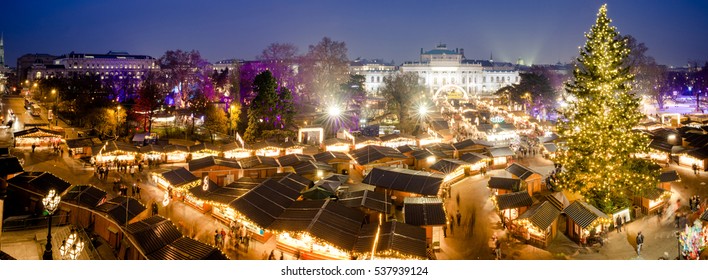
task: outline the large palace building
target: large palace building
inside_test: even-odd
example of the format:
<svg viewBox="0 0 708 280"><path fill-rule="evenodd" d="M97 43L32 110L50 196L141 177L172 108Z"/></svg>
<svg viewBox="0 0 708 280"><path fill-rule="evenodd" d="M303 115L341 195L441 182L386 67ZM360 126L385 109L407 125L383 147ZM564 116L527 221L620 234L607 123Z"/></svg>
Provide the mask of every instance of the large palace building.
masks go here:
<svg viewBox="0 0 708 280"><path fill-rule="evenodd" d="M75 53L73 52L68 54L60 56L54 59L51 64L39 63L35 63L27 69L26 77L30 80L41 79L51 77L68 77L78 75L99 75L101 79L112 78L134 80L134 79L141 80L148 71L159 69L159 65L156 59L150 56L144 55L131 55L125 52L110 52L106 54L95 54Z"/></svg>
<svg viewBox="0 0 708 280"><path fill-rule="evenodd" d="M454 92L465 95L490 94L503 87L520 82L519 73L514 64L494 62L493 60L469 60L464 57L464 49L449 50L445 44L439 44L436 48L428 51L421 50L420 61L405 63L399 68L403 72L414 72L419 75L421 84L427 88L432 96L437 96L441 93Z"/></svg>

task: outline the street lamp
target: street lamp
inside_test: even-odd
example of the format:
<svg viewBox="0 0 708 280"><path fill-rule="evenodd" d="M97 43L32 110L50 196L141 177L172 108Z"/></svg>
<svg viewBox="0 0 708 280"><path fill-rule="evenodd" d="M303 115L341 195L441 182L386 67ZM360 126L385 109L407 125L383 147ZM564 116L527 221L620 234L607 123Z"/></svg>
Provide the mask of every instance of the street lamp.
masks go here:
<svg viewBox="0 0 708 280"><path fill-rule="evenodd" d="M116 110L116 120L115 135L118 136L119 127L120 121L120 117L119 113L121 109L121 106L119 105L117 105Z"/></svg>
<svg viewBox="0 0 708 280"><path fill-rule="evenodd" d="M62 241L62 244L59 249L62 259L67 260L76 260L81 253L84 247L84 241L79 238L77 233L76 233L75 229L72 229L70 234L67 239Z"/></svg>
<svg viewBox="0 0 708 280"><path fill-rule="evenodd" d="M53 258L52 254L51 233L52 216L58 207L61 200L61 198L54 189L51 189L46 197L41 200L48 214L48 230L47 241L43 255L43 260L52 260Z"/></svg>

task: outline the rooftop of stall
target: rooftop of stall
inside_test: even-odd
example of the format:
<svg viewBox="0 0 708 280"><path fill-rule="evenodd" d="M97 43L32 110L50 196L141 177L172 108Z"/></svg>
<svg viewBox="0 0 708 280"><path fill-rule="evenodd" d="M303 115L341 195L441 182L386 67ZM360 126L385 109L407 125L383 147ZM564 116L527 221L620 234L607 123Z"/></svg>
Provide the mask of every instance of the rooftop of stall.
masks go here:
<svg viewBox="0 0 708 280"><path fill-rule="evenodd" d="M548 228L557 218L561 213L553 204L548 201L543 201L545 202L535 204L517 218L517 220L528 220L528 222L539 229L544 230Z"/></svg>
<svg viewBox="0 0 708 280"><path fill-rule="evenodd" d="M176 169L164 172L159 175L163 178L173 187L180 187L186 184L192 183L196 181L200 181L200 178L199 178L190 172L184 167L181 167Z"/></svg>
<svg viewBox="0 0 708 280"><path fill-rule="evenodd" d="M382 193L376 192L369 190L359 190L361 191L350 192L344 193L340 196L338 201L342 204L348 207L353 208L358 208L360 207L383 213L389 213L392 208L392 203L386 199L386 195Z"/></svg>
<svg viewBox="0 0 708 280"><path fill-rule="evenodd" d="M459 167L463 167L471 164L464 161L453 159L441 159L431 166L430 167L431 170L437 171L443 174L449 174L453 172L459 168Z"/></svg>
<svg viewBox="0 0 708 280"><path fill-rule="evenodd" d="M477 163L481 161L490 159L490 157L489 156L478 153L465 153L460 156L460 160L464 161L468 163L473 164Z"/></svg>
<svg viewBox="0 0 708 280"><path fill-rule="evenodd" d="M92 185L73 185L62 197L62 201L75 201L76 203L90 207L96 207L100 205L106 201L107 192Z"/></svg>
<svg viewBox="0 0 708 280"><path fill-rule="evenodd" d="M444 178L443 174L438 174L422 171L416 171L407 169L391 167L374 167L361 182L363 183L382 188L417 194L429 196L434 196L438 194Z"/></svg>
<svg viewBox="0 0 708 280"><path fill-rule="evenodd" d="M530 195L526 192L515 192L513 193L503 194L495 196L496 205L499 210L511 209L515 208L526 207L533 205L533 200Z"/></svg>
<svg viewBox="0 0 708 280"><path fill-rule="evenodd" d="M426 250L427 246L425 229L420 227L394 221L389 221L380 225L380 231L378 223L363 225L353 249L353 253L370 258L371 253L375 242L377 242L374 254L374 259L378 256L382 258L422 259L428 259ZM374 241L377 239L377 231L378 233L378 241Z"/></svg>
<svg viewBox="0 0 708 280"><path fill-rule="evenodd" d="M137 244L145 255L146 259L153 260L228 260L225 254L215 247L184 236L174 224L173 222L160 215L156 215L134 223L129 224L127 228L128 233L132 235Z"/></svg>
<svg viewBox="0 0 708 280"><path fill-rule="evenodd" d="M277 158L279 165L283 167L288 166L292 166L302 161L304 161L315 160L313 156L312 155L296 154L289 154L287 155L281 156Z"/></svg>
<svg viewBox="0 0 708 280"><path fill-rule="evenodd" d="M57 137L61 138L63 133L62 132L48 129L36 127L35 127L27 129L14 132L13 133L13 137L15 138L38 137Z"/></svg>
<svg viewBox="0 0 708 280"><path fill-rule="evenodd" d="M604 213L599 210L593 206L581 200L576 200L562 211L568 215L569 219L570 218L577 224L582 228L585 229L589 227L599 219L604 219L609 221L609 217Z"/></svg>
<svg viewBox="0 0 708 280"><path fill-rule="evenodd" d="M31 171L26 171L8 180L8 184L9 184L39 193L44 194L48 193L50 189L55 189L58 194L62 194L72 185L69 182L49 172Z"/></svg>
<svg viewBox="0 0 708 280"><path fill-rule="evenodd" d="M441 226L447 223L447 216L444 207L443 202L441 198L421 197L406 197L404 200L404 205L403 210L405 223L416 226Z"/></svg>
<svg viewBox="0 0 708 280"><path fill-rule="evenodd" d="M349 154L355 160L357 164L362 165L366 165L374 162L379 160L388 158L393 160L398 159L407 159L407 157L394 148L373 145L369 145L353 151Z"/></svg>
<svg viewBox="0 0 708 280"><path fill-rule="evenodd" d="M488 187L494 189L499 189L508 190L512 192L518 192L520 189L521 184L521 180L519 179L511 178L499 177L491 176L488 182Z"/></svg>
<svg viewBox="0 0 708 280"><path fill-rule="evenodd" d="M347 154L343 152L331 151L326 151L314 155L313 158L318 161L321 162L327 163L342 162L347 162L351 161L351 158Z"/></svg>
<svg viewBox="0 0 708 280"><path fill-rule="evenodd" d="M219 186L212 181L209 181L209 187L205 190L201 187L197 187L189 189L189 192L197 198L204 201L209 201L225 205L227 205L245 194L249 191L257 186L258 184L233 182L223 187Z"/></svg>
<svg viewBox="0 0 708 280"><path fill-rule="evenodd" d="M231 168L236 169L242 169L241 165L237 160L233 159L219 157L213 156L209 156L201 158L190 160L188 166L190 171L200 170L206 168L214 166L222 166Z"/></svg>
<svg viewBox="0 0 708 280"><path fill-rule="evenodd" d="M118 196L100 205L95 209L108 214L112 219L120 224L123 224L132 220L148 208L140 201L133 198L122 196Z"/></svg>

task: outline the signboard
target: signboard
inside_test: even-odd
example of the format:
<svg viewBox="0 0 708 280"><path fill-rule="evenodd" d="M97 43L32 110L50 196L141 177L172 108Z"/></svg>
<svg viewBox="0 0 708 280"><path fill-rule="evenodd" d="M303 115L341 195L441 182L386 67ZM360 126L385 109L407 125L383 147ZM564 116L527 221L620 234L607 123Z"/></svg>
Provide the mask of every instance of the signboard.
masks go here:
<svg viewBox="0 0 708 280"><path fill-rule="evenodd" d="M504 118L501 116L493 116L495 117L491 117L490 120L493 123L502 123L504 122Z"/></svg>
<svg viewBox="0 0 708 280"><path fill-rule="evenodd" d="M206 175L203 179L202 187L203 191L208 191L209 187L209 177L207 176Z"/></svg>

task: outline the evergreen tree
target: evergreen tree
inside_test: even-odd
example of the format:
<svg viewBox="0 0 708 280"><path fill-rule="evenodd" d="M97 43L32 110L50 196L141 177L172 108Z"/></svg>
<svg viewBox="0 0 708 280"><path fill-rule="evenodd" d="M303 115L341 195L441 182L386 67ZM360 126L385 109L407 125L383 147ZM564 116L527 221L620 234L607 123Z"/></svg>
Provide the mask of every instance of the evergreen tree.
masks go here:
<svg viewBox="0 0 708 280"><path fill-rule="evenodd" d="M587 40L586 45L582 48L574 70L574 79L565 85L567 90L575 98L562 113L563 121L559 122L558 129L561 136L567 140L565 149L556 160L564 169L559 175L560 187L583 195L586 201L606 213L631 205L630 198L657 187L659 167L654 163L635 156L647 152L649 141L646 136L631 130L643 117L639 110L640 100L630 91L633 78L629 68L624 62L629 53L626 40L622 39L606 14L606 8L604 4L599 11L596 23L586 35Z"/></svg>
<svg viewBox="0 0 708 280"><path fill-rule="evenodd" d="M253 88L255 96L251 101L248 110L248 125L243 138L246 142L251 142L261 137L262 132L268 130L273 130L277 121L277 111L276 107L277 103L278 95L276 91L277 85L276 81L269 70L267 70L254 77Z"/></svg>

